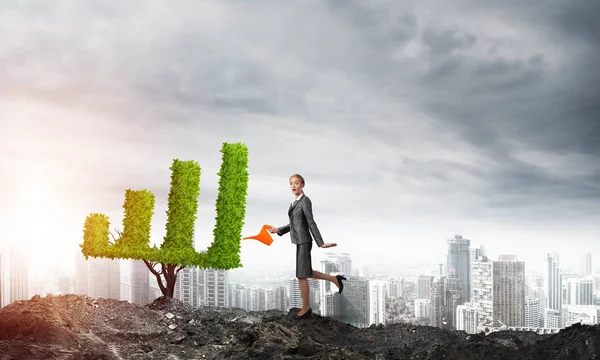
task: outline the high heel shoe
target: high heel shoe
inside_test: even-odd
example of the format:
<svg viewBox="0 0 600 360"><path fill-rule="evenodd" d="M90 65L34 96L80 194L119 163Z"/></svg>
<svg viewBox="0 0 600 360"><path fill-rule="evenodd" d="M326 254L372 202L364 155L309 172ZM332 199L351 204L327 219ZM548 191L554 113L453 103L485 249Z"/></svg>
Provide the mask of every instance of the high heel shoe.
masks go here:
<svg viewBox="0 0 600 360"><path fill-rule="evenodd" d="M297 319L308 318L312 313L312 309L310 308L302 315L297 315L297 314L293 316L295 318L293 319Z"/></svg>
<svg viewBox="0 0 600 360"><path fill-rule="evenodd" d="M339 286L339 293L342 293L344 286L342 280L347 280L344 276L340 275L336 275L336 278L338 282Z"/></svg>

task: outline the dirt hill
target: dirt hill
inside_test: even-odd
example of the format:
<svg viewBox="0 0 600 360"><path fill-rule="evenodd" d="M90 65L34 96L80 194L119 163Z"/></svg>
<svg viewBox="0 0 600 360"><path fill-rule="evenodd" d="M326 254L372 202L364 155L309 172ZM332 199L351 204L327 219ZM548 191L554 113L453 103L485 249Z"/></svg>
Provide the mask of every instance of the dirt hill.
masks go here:
<svg viewBox="0 0 600 360"><path fill-rule="evenodd" d="M19 301L0 310L0 360L19 359L87 359L91 360L112 359L391 359L445 359L449 360L490 359L568 359L573 360L600 359L600 326L573 326L551 335L539 335L528 332L499 332L486 336L405 324L381 325L361 330L335 320L315 315L305 320L295 320L292 316L298 309L292 309L289 314L276 311L249 312L239 309L215 309L209 308L191 309L178 301L160 298L145 307L114 300L94 299L84 296L66 295L41 298L37 295L28 301Z"/></svg>

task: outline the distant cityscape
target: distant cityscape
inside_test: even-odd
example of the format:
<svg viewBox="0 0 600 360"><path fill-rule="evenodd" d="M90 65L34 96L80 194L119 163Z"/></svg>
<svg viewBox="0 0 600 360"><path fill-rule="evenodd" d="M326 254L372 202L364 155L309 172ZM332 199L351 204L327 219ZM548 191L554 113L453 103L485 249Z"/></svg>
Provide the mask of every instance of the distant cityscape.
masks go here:
<svg viewBox="0 0 600 360"><path fill-rule="evenodd" d="M462 330L470 334L505 330L555 333L576 323L600 324L600 273L593 271L591 253L581 253L579 271L569 271L561 267L559 253L540 253L545 259L543 269L528 269L524 261L512 254L488 256L483 246L473 247L470 240L456 235L446 240L447 252L445 262L439 262L439 272L426 274L406 274L366 273L363 268L354 268L350 253L327 252L321 262L312 267L328 274L344 274L347 278L343 293L339 294L336 286L328 282L309 279L311 287L311 307L316 314L337 319L359 328L401 322L432 326L440 328ZM117 260L94 258L86 259L78 248L74 253L75 275L69 276L50 270L42 284L31 283L26 249L13 246L0 251L0 307L38 295L78 294L98 298L108 298L146 305L162 295L155 277L141 260ZM253 279L235 283L230 280L230 271L209 269L185 268L178 275L174 297L193 307L236 307L251 311L277 310L284 311L302 306L298 280L293 275L277 274L266 279Z"/></svg>

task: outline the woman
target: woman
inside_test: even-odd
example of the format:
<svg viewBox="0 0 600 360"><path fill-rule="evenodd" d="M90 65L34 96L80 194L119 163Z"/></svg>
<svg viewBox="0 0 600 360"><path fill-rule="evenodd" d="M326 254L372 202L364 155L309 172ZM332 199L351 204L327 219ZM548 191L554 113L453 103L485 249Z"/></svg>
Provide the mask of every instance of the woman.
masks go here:
<svg viewBox="0 0 600 360"><path fill-rule="evenodd" d="M309 303L309 296L310 290L307 278L312 278L331 281L339 288L339 294L343 289L343 285L342 281L347 279L343 276L339 275L333 276L312 270L311 260L312 236L320 248L327 248L337 246L337 243L324 243L317 226L313 218L311 201L303 192L303 188L305 184L304 178L298 174L294 174L289 178L291 190L295 197L295 201L290 206L288 211L289 223L281 228L270 226L269 233L277 233L280 237L290 231L291 242L297 245L296 268L296 275L299 281L301 292L303 305L300 311L295 317L296 319L307 317L312 313Z"/></svg>

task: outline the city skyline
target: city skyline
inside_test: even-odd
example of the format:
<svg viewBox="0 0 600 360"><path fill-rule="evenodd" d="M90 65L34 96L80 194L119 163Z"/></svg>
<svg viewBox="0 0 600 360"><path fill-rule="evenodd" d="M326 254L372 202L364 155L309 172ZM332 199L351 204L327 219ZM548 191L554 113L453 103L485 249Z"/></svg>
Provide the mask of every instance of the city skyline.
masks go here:
<svg viewBox="0 0 600 360"><path fill-rule="evenodd" d="M244 142L249 148L249 180L244 236L255 235L263 224L285 225L291 199L287 177L298 172L306 178L305 194L312 199L314 216L325 241L339 243L335 251L351 253L357 264L398 265L399 271L432 267L446 258L446 240L457 234L485 247L492 257L514 253L530 267L542 269L545 252L560 252L561 262L577 268L580 254L590 252L595 262L600 258L600 131L597 121L599 72L598 23L592 14L600 10L595 3L538 0L519 6L498 2L455 1L451 5L440 0L415 3L312 1L286 3L221 1L183 2L169 8L154 0L135 5L106 1L99 5L64 1L54 5L13 2L0 3L0 33L9 34L0 44L0 118L1 160L0 199L1 244L25 244L30 250L32 273L42 274L51 266L71 267L73 250L82 240L84 218L94 211L109 215L112 229L120 228L125 189L149 189L157 195L151 240L159 245L164 234L171 162L175 158L198 161L202 169L196 239L197 250L204 250L212 241L222 142ZM288 237L275 236L271 247L252 241L242 241L242 272L268 268L294 271L295 250ZM313 248L313 268L328 250Z"/></svg>

